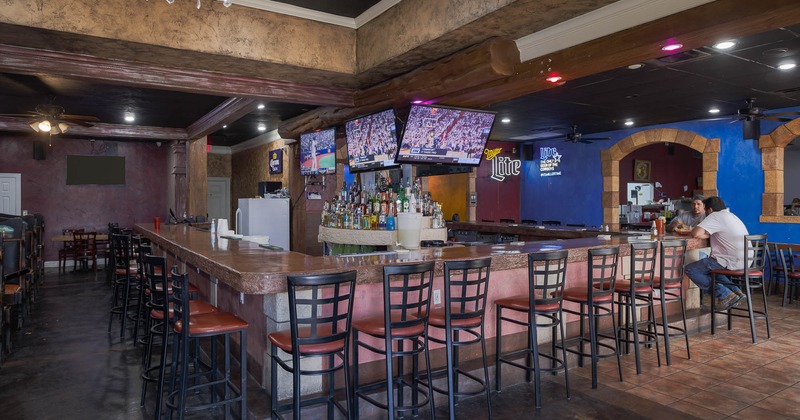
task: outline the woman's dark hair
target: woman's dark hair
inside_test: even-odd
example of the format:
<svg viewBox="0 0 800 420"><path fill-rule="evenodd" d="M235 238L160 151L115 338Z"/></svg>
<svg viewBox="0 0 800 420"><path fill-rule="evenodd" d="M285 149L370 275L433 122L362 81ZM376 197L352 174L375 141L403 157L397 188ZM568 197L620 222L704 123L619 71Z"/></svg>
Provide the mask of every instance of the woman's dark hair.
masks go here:
<svg viewBox="0 0 800 420"><path fill-rule="evenodd" d="M727 208L724 202L721 198L717 196L706 198L703 202L706 209L710 208L714 211L719 211L723 210Z"/></svg>

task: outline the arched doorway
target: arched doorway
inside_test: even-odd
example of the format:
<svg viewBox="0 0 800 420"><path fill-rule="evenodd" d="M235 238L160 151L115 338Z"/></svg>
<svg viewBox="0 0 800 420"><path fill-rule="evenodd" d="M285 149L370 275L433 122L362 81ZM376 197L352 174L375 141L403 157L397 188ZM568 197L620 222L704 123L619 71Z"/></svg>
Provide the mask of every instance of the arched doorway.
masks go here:
<svg viewBox="0 0 800 420"><path fill-rule="evenodd" d="M604 224L610 225L613 230L619 230L619 208L620 202L619 187L619 166L620 160L637 149L657 143L676 143L690 148L702 153L703 167L702 171L703 179L703 194L707 196L718 195L717 188L718 155L720 147L720 139L709 139L692 132L673 128L659 128L640 131L622 139L606 150L601 151L601 167L603 179L603 188L602 203Z"/></svg>
<svg viewBox="0 0 800 420"><path fill-rule="evenodd" d="M784 216L784 158L785 149L796 137L800 136L800 117L777 127L769 134L759 136L759 146L762 152L762 167L764 174L764 193L762 197L762 214L759 221L769 223L800 223L800 218L793 216Z"/></svg>

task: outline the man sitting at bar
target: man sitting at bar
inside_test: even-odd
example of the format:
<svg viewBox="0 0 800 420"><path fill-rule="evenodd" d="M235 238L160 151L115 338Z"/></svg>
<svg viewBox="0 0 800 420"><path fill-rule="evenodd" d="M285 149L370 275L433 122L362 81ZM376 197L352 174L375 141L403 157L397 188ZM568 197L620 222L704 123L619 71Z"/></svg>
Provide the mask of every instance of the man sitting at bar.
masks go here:
<svg viewBox="0 0 800 420"><path fill-rule="evenodd" d="M690 211L684 211L673 219L666 228L669 233L677 230L687 232L689 231L703 221L706 216L703 201L705 197L701 195L695 195L692 199L692 207Z"/></svg>
<svg viewBox="0 0 800 420"><path fill-rule="evenodd" d="M721 310L726 310L740 303L745 296L738 287L725 276L717 275L716 280L715 290L711 290L711 278L710 271L716 269L740 270L745 269L743 236L748 235L748 230L740 219L728 210L723 200L715 196L703 200L706 214L705 219L692 229L691 235L696 238L705 239L710 238L711 255L686 266L685 271L686 275L705 292L712 294L717 299L715 306Z"/></svg>

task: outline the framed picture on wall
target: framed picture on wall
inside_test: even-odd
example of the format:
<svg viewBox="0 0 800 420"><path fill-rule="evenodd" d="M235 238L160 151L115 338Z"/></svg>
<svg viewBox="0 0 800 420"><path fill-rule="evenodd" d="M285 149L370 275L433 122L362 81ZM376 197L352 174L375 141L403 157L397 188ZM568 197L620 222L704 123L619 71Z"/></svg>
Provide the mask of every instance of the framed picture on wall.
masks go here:
<svg viewBox="0 0 800 420"><path fill-rule="evenodd" d="M269 152L269 174L282 174L282 155L283 149L276 149Z"/></svg>
<svg viewBox="0 0 800 420"><path fill-rule="evenodd" d="M638 182L649 182L651 177L651 162L644 160L634 160L633 171L633 181Z"/></svg>

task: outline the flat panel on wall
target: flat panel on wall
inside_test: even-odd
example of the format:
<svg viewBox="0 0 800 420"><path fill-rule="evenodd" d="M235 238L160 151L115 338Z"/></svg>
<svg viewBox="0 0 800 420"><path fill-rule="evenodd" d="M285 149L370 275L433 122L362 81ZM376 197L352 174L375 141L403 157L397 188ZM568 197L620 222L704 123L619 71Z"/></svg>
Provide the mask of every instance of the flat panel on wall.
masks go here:
<svg viewBox="0 0 800 420"><path fill-rule="evenodd" d="M67 155L67 169L66 184L71 185L94 184L106 185L125 184L125 157L121 156L91 156Z"/></svg>

